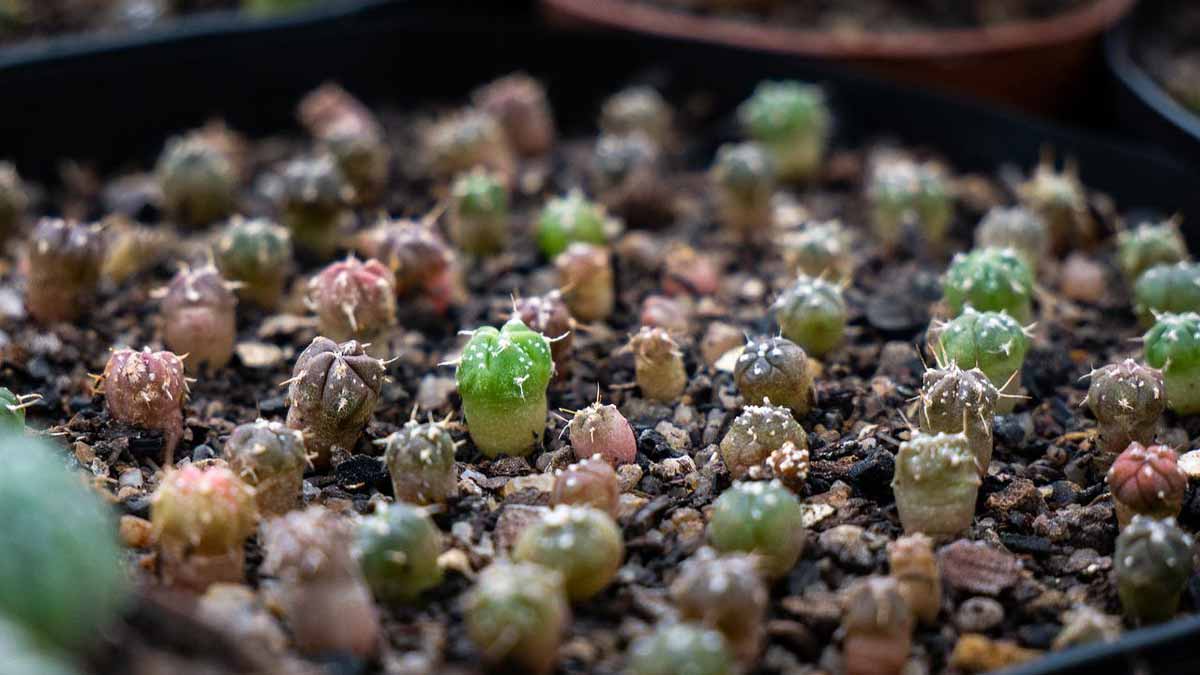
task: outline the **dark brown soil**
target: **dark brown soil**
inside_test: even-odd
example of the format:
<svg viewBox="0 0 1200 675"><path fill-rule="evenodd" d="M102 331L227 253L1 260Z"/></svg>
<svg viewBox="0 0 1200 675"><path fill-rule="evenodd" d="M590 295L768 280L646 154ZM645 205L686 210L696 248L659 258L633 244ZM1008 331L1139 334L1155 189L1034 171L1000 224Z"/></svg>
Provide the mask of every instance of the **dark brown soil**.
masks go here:
<svg viewBox="0 0 1200 675"><path fill-rule="evenodd" d="M630 355L618 351L636 326L640 300L659 289L659 275L618 258L619 308L610 323L577 334L570 375L549 387L551 409L580 409L600 395L620 407L635 428L641 477L626 493L622 523L628 557L616 581L598 597L579 605L561 654L561 673L619 673L627 645L670 609L665 589L681 561L703 544L704 510L731 481L720 461L708 461L741 404L730 374L702 364L696 344L710 322L725 321L752 335L775 331L764 309L790 279L777 250L739 248L715 227L706 181L694 167L676 166L671 176L681 216L652 234L663 242L684 241L717 258L725 275L717 295L695 300L691 334L683 341L690 380L683 402L669 407L639 398ZM894 460L923 370L920 346L945 262L907 254L885 259L868 241L860 196L863 149L842 149L818 185L791 195L814 217L839 217L857 234L858 273L846 291L852 326L846 345L827 356L818 382L819 406L802 420L812 446L812 470L803 495L814 516L802 562L772 589L768 647L756 673L829 672L837 654L838 592L855 578L887 572L885 544L901 533L890 488ZM1060 629L1061 613L1078 602L1119 614L1111 572L1116 522L1101 479L1090 468L1094 423L1080 408L1090 368L1138 353L1137 328L1121 290L1095 306L1060 299L1051 269L1043 275L1036 343L1027 359L1023 383L1031 398L996 422L996 457L980 492L975 524L963 537L988 543L1022 568L995 595L1004 613L986 635L1046 651ZM120 512L147 518L162 438L111 421L87 374L101 372L113 346L162 346L158 306L149 294L168 280L175 263L159 265L120 286L106 285L85 322L45 329L24 319L15 246L0 264L0 382L20 393L39 393L45 404L30 409L30 425L53 434L71 463L106 483ZM529 175L549 178L513 198L521 233L506 256L467 266L470 299L445 320L406 312L388 346L394 357L381 405L353 455L326 473L306 477L305 501L365 513L392 489L372 443L407 421L414 405L436 418L459 412L452 368L440 367L466 340L456 332L505 319L512 295L547 292L555 282L525 229L546 196L583 183L592 138L562 143L551 162L524 166ZM131 550L128 559L145 588L142 601L89 659L94 673L152 672L163 663L177 673L292 672L298 661L192 617L190 601L157 588L151 550ZM239 342L276 346L276 356L253 366L239 357L218 373L198 377L186 408L186 434L176 455L184 461L217 456L233 426L262 417L281 420L286 412L281 382L289 377L294 358L316 334L295 294L286 308L295 315L268 316L246 307L239 308ZM434 516L448 542L476 572L500 550L498 522L509 507L548 502L538 486L512 491L510 481L564 465L571 455L554 424L541 450L527 459L483 460L460 427L459 471L470 489ZM333 658L328 672L477 673L479 658L464 633L458 601L471 580L452 570L444 584L413 606L384 608L387 647L379 664ZM413 165L411 117L390 114L385 120L400 163L386 206L392 214L423 215L435 202ZM974 592L949 584L940 627L918 629L913 657L930 672L961 672L946 665L961 631L953 618ZM968 247L970 227L991 204L1015 200L1009 184L995 176L967 176L973 197L959 204L956 249ZM48 189L41 210L100 214L98 191L82 191L77 189ZM297 138L270 138L254 143L252 154L260 178L278 159L304 151L308 143ZM202 258L207 232L188 232L176 258ZM1172 445L1183 445L1198 431L1171 418L1165 436ZM1190 529L1200 525L1200 498L1191 491L1182 520ZM161 221L152 198L128 208L147 223ZM248 581L256 586L261 555L254 539L248 545ZM271 212L250 181L244 199L247 212ZM1115 281L1108 248L1093 253ZM297 286L320 265L310 260L296 279ZM360 226L373 221L375 209L360 214ZM1183 611L1191 611L1199 599L1188 595Z"/></svg>

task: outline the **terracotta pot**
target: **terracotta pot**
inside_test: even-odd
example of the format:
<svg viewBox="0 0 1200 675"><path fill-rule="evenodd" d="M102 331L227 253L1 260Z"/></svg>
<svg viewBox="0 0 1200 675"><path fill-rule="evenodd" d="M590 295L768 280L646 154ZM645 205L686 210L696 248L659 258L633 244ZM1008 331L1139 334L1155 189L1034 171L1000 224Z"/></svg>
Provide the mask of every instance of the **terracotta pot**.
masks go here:
<svg viewBox="0 0 1200 675"><path fill-rule="evenodd" d="M601 26L840 62L895 79L1006 103L1033 111L1054 112L1069 104L1087 83L1088 69L1097 53L1102 33L1129 12L1137 0L1099 0L1047 19L1011 22L984 28L974 28L855 34L777 26L753 21L698 15L663 8L636 0L541 0L551 19L593 26Z"/></svg>

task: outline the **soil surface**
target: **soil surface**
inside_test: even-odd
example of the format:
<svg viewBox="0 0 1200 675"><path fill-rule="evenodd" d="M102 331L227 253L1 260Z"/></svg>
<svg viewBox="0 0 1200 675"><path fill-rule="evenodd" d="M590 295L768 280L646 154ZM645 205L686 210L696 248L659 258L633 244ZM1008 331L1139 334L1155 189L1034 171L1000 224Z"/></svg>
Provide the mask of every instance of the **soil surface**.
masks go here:
<svg viewBox="0 0 1200 675"><path fill-rule="evenodd" d="M653 4L705 14L742 16L776 25L789 25L797 28L839 31L849 34L861 32L898 32L936 29L990 26L1015 21L1042 19L1086 5L1092 0L938 0L862 0L819 2L790 2L786 0L641 0Z"/></svg>
<svg viewBox="0 0 1200 675"><path fill-rule="evenodd" d="M617 249L618 308L610 321L577 331L569 374L550 383L550 410L583 408L599 396L621 408L639 439L636 467L621 470L625 563L609 589L572 609L574 617L560 652L559 673L619 673L628 644L673 611L666 590L680 563L703 544L707 508L732 482L715 448L742 405L729 368L700 358L699 339L717 321L753 336L777 331L765 308L792 279L776 247L741 247L718 228L704 169L679 160L714 143L687 133L701 124L681 113L682 145L669 166L667 195L678 217L644 232L657 246ZM1082 602L1114 616L1121 614L1111 575L1116 522L1106 488L1090 466L1095 423L1081 406L1091 368L1140 354L1137 326L1106 245L1085 254L1103 267L1111 292L1094 305L1068 300L1058 292L1055 265L1041 273L1036 337L1021 378L1028 399L995 422L996 452L979 494L975 522L961 537L990 546L1006 572L993 588L977 589L970 572L948 568L940 624L917 629L912 656L915 672L956 673L1009 663L1048 650L1061 629L1063 612ZM861 195L866 148L839 148L814 186L780 193L776 213L783 229L811 220L839 217L855 235L856 274L845 290L852 325L845 344L822 360L816 409L800 420L809 437L813 466L801 493L809 517L808 540L801 562L771 589L767 645L755 673L839 672L839 591L856 578L887 573L886 544L902 534L891 490L893 455L908 432L925 360L924 335L940 294L938 278L948 261L908 251L886 256L869 240ZM459 603L473 576L510 543L509 521L526 506L547 504L550 472L574 460L556 417L540 449L527 458L483 459L462 427L456 426L461 494L433 515L454 554L444 583L411 606L382 607L387 645L377 663L333 657L321 663L297 657L292 644L280 650L197 616L193 599L160 587L152 548L128 549L129 568L141 580L141 601L88 658L90 673L174 672L475 673L480 657L465 635ZM121 513L147 519L161 459L162 436L113 422L88 373L101 373L112 347L162 347L162 326L153 290L164 285L181 261L203 261L213 233L177 229L163 219L151 181L144 173L100 178L75 163L58 186L41 188L36 211L94 219L115 210L172 234L162 260L120 284L106 281L87 319L73 325L37 326L25 317L16 241L0 263L0 382L21 394L40 393L44 403L29 409L29 425L53 436L69 464L94 476ZM380 406L352 456L336 458L331 471L306 476L304 501L348 512L369 513L375 501L390 499L391 486L374 442L399 428L413 414L461 418L450 362L466 340L458 331L499 324L509 315L512 295L544 294L557 282L530 237L530 224L547 197L588 183L593 135L562 140L550 159L524 162L513 203L518 234L507 254L465 264L468 299L443 319L401 307L399 328L385 341L391 361ZM278 315L239 306L237 355L226 369L198 376L187 402L185 436L175 455L180 463L220 456L225 438L237 424L286 416L283 388L295 358L316 334L315 322L301 300L304 281L327 261L302 260L291 293ZM679 298L690 310L690 330L680 337L690 379L683 400L670 406L643 400L636 389L632 357L620 349L638 326L641 301L662 290L661 256L670 244L689 243L716 261L723 273L715 295ZM383 208L393 215L424 216L438 201L412 150L421 114L382 114L397 162ZM970 229L989 206L1015 202L1016 168L998 167L995 175L960 175L953 250L969 249ZM255 139L242 201L244 214L274 214L263 187L283 159L309 151L312 142L299 136ZM1194 420L1166 418L1163 440L1184 448L1200 429ZM987 636L975 661L951 659L962 634ZM1110 233L1119 225L1108 197L1091 194L1094 214ZM247 584L259 589L261 553L255 537L247 543ZM1190 530L1200 525L1200 498L1191 488L1181 521ZM1200 585L1193 579L1180 611L1189 613L1200 601ZM380 206L357 213L357 229L374 223Z"/></svg>

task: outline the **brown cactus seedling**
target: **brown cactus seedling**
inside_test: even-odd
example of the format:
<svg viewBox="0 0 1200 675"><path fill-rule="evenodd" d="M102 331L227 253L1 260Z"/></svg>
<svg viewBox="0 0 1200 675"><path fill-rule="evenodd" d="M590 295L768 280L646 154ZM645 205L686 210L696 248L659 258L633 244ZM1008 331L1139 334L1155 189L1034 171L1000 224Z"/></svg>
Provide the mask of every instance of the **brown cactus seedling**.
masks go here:
<svg viewBox="0 0 1200 675"><path fill-rule="evenodd" d="M602 456L596 455L590 458L571 464L565 469L556 471L550 501L552 505L565 504L591 506L607 513L614 518L618 518L620 490L617 474L610 465Z"/></svg>
<svg viewBox="0 0 1200 675"><path fill-rule="evenodd" d="M55 218L43 218L38 223L30 236L25 263L28 274L26 294L26 307L31 317L40 323L47 324L77 319L85 309L98 284L104 257L104 244L99 227Z"/></svg>
<svg viewBox="0 0 1200 675"><path fill-rule="evenodd" d="M719 287L720 270L712 258L698 252L690 246L680 245L670 249L663 258L662 289L669 296L709 296L715 294Z"/></svg>
<svg viewBox="0 0 1200 675"><path fill-rule="evenodd" d="M263 516L280 515L296 507L301 498L304 469L310 465L302 433L277 422L259 419L255 422L237 426L226 442L223 453L232 470L255 489L255 496L259 511Z"/></svg>
<svg viewBox="0 0 1200 675"><path fill-rule="evenodd" d="M1160 418L1167 408L1167 397L1162 371L1139 364L1131 358L1118 363L1106 365L1091 372L1088 394L1084 402L1089 406L1098 422L1100 442L1092 461L1097 471L1107 471L1118 455L1134 442L1149 446L1155 441Z"/></svg>
<svg viewBox="0 0 1200 675"><path fill-rule="evenodd" d="M304 433L305 445L317 469L329 466L334 447L350 453L376 408L386 375L386 363L368 355L361 344L353 340L339 344L325 337L317 337L298 358L291 378L284 383L288 386L287 400L289 407L286 424Z"/></svg>
<svg viewBox="0 0 1200 675"><path fill-rule="evenodd" d="M377 260L360 261L352 256L329 265L309 282L307 303L318 315L318 327L321 333L337 341L352 339L368 342L379 338L396 323L396 304L392 272Z"/></svg>
<svg viewBox="0 0 1200 675"><path fill-rule="evenodd" d="M384 447L384 461L388 468L395 497L399 501L421 505L443 503L457 493L458 473L455 461L455 451L458 444L453 440L447 427L450 417L440 422L417 422L415 407L412 415L403 428L374 443Z"/></svg>
<svg viewBox="0 0 1200 675"><path fill-rule="evenodd" d="M641 325L662 329L672 334L681 335L686 335L690 333L689 316L689 308L683 303L675 299L659 295L651 295L644 299L641 307L640 318Z"/></svg>
<svg viewBox="0 0 1200 675"><path fill-rule="evenodd" d="M555 258L555 264L564 298L573 316L585 322L604 321L611 315L615 305L614 277L610 253L606 247L580 242L569 244L567 249Z"/></svg>
<svg viewBox="0 0 1200 675"><path fill-rule="evenodd" d="M993 451L993 438L992 429L999 392L983 372L977 368L964 370L951 363L944 367L928 369L923 376L923 385L918 396L920 403L919 426L926 433L964 433L977 462L981 478L986 474Z"/></svg>
<svg viewBox="0 0 1200 675"><path fill-rule="evenodd" d="M497 79L478 89L472 96L475 105L495 118L503 128L510 145L518 154L528 157L537 157L545 154L553 148L556 133L553 116L543 85L525 73L517 72Z"/></svg>
<svg viewBox="0 0 1200 675"><path fill-rule="evenodd" d="M323 145L336 160L343 174L354 189L356 202L371 203L377 201L387 184L391 154L380 123L363 104L336 84L327 83L305 96L298 107L298 117L309 133Z"/></svg>
<svg viewBox="0 0 1200 675"><path fill-rule="evenodd" d="M279 582L279 605L298 648L305 654L349 653L359 657L368 657L377 651L381 631L377 611L359 566L352 557L353 533L346 519L323 507L313 506L301 511L295 511L263 523L261 540L265 555L260 569L263 574L273 577Z"/></svg>
<svg viewBox="0 0 1200 675"><path fill-rule="evenodd" d="M888 551L890 574L899 583L899 589L916 618L923 623L931 625L935 623L941 608L942 589L941 578L931 539L921 532L903 536L888 545Z"/></svg>
<svg viewBox="0 0 1200 675"><path fill-rule="evenodd" d="M722 633L743 664L751 664L756 660L762 648L769 595L766 587L759 575L757 556L742 554L718 555L713 549L705 547L683 562L675 579L668 590L684 620L699 622Z"/></svg>
<svg viewBox="0 0 1200 675"><path fill-rule="evenodd" d="M912 613L900 590L899 582L889 577L869 577L855 583L846 592L842 625L845 635L843 642L844 665L847 675L899 675L907 662L912 643L914 624Z"/></svg>
<svg viewBox="0 0 1200 675"><path fill-rule="evenodd" d="M1116 459L1106 476L1108 486L1112 494L1119 525L1123 527L1128 524L1132 517L1139 514L1158 519L1178 516L1181 510L1188 482L1187 476L1178 465L1178 457L1175 451L1165 446L1155 445L1147 447L1135 441Z"/></svg>
<svg viewBox="0 0 1200 675"><path fill-rule="evenodd" d="M514 300L513 316L518 318L532 330L542 334L550 340L552 360L554 361L556 378L564 377L570 365L570 355L576 325L575 320L566 304L560 291L555 290L545 295L526 298L519 298Z"/></svg>
<svg viewBox="0 0 1200 675"><path fill-rule="evenodd" d="M636 379L642 394L645 398L667 402L674 402L682 395L688 380L681 352L679 346L666 331L656 328L643 327L632 336L625 349L634 353Z"/></svg>
<svg viewBox="0 0 1200 675"><path fill-rule="evenodd" d="M164 464L170 466L174 461L174 452L183 434L183 408L188 392L188 385L184 375L183 359L168 351L151 352L148 347L140 352L130 349L122 349L112 352L102 375L98 379L98 388L104 393L109 414L118 421L135 426L163 432Z"/></svg>
<svg viewBox="0 0 1200 675"><path fill-rule="evenodd" d="M236 311L237 300L234 294L237 284L226 281L212 264L194 269L184 266L161 292L165 343L173 352L189 354L186 365L190 372L205 367L219 369L225 366L232 356L236 337Z"/></svg>
<svg viewBox="0 0 1200 675"><path fill-rule="evenodd" d="M808 450L807 434L787 409L769 404L760 406L747 406L732 424L720 444L722 459L734 479L742 479L759 467L776 451L791 443L796 452Z"/></svg>
<svg viewBox="0 0 1200 675"><path fill-rule="evenodd" d="M504 129L494 116L479 109L469 108L441 117L423 131L421 140L425 160L435 180L448 182L456 175L480 166L500 176L507 186L511 186L516 172L516 161Z"/></svg>
<svg viewBox="0 0 1200 675"><path fill-rule="evenodd" d="M368 230L359 238L358 247L364 254L383 263L394 274L394 287L397 298L420 301L436 314L444 314L448 308L461 303L465 294L460 277L461 269L456 253L445 241L433 226L437 213L432 213L421 221L404 220L386 221Z"/></svg>
<svg viewBox="0 0 1200 675"><path fill-rule="evenodd" d="M1078 163L1068 158L1061 173L1056 170L1053 153L1049 148L1044 148L1040 160L1031 177L1019 187L1020 201L1046 223L1054 252L1059 254L1090 244L1096 236L1096 224L1088 209L1086 190L1079 178Z"/></svg>

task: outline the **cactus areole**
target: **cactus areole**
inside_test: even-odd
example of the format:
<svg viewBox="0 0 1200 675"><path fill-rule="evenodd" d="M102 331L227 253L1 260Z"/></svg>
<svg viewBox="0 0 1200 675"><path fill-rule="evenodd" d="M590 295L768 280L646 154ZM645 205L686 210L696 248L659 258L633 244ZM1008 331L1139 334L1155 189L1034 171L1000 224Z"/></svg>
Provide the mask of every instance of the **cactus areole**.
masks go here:
<svg viewBox="0 0 1200 675"><path fill-rule="evenodd" d="M470 436L481 452L490 457L506 454L517 456L527 455L541 442L546 426L547 407L546 390L554 370L549 339L533 331L518 319L511 319L498 330L492 327L483 327L476 330L464 349L456 373L456 379Z"/></svg>

